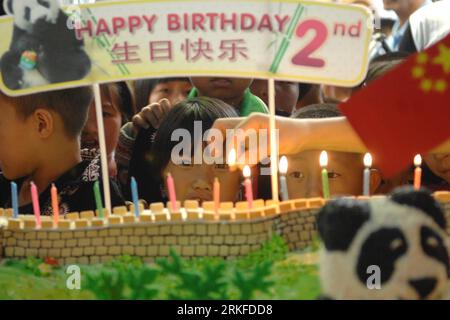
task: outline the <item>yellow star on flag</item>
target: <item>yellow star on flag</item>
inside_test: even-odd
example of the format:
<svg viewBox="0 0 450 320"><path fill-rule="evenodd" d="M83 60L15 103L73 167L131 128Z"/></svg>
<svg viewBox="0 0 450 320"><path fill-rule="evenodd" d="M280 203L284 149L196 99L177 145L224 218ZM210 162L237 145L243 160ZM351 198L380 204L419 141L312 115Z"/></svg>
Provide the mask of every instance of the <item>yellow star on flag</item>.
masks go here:
<svg viewBox="0 0 450 320"><path fill-rule="evenodd" d="M434 58L433 61L434 64L440 64L446 74L450 73L450 48L446 47L443 43L438 46L439 51L439 55Z"/></svg>

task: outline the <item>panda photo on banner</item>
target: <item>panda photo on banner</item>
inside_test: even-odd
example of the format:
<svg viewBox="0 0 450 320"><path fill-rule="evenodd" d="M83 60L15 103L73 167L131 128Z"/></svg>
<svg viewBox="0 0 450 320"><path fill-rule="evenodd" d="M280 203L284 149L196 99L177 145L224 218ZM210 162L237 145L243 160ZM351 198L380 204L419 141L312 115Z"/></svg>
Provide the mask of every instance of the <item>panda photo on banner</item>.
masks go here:
<svg viewBox="0 0 450 320"><path fill-rule="evenodd" d="M55 83L81 80L91 71L91 61L84 49L84 42L76 38L74 29L68 28L68 16L62 11L58 0L4 0L4 9L8 14L14 16L14 26L11 43L8 50L1 58L0 62L2 79L6 87L12 90L16 90Z"/></svg>

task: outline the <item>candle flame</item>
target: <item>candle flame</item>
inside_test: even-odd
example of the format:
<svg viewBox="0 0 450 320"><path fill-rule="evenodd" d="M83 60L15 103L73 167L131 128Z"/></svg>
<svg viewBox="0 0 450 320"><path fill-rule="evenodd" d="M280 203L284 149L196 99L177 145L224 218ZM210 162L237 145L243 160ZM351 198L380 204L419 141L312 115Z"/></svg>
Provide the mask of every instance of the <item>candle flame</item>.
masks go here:
<svg viewBox="0 0 450 320"><path fill-rule="evenodd" d="M282 175L286 174L288 169L288 161L286 156L282 156L280 159L279 166L279 170Z"/></svg>
<svg viewBox="0 0 450 320"><path fill-rule="evenodd" d="M326 167L328 164L328 156L326 151L322 151L320 155L320 160L319 158L320 166L322 167Z"/></svg>
<svg viewBox="0 0 450 320"><path fill-rule="evenodd" d="M229 166L234 166L236 164L237 154L236 156L236 151L233 147L229 152L227 162Z"/></svg>
<svg viewBox="0 0 450 320"><path fill-rule="evenodd" d="M422 162L422 158L420 154L417 154L414 158L414 165L417 167L421 166Z"/></svg>
<svg viewBox="0 0 450 320"><path fill-rule="evenodd" d="M245 178L249 178L251 175L251 171L249 166L247 164L245 167L244 165L243 171L243 175Z"/></svg>
<svg viewBox="0 0 450 320"><path fill-rule="evenodd" d="M364 161L364 165L366 168L370 168L372 165L372 157L370 153L366 153L364 156L363 163Z"/></svg>

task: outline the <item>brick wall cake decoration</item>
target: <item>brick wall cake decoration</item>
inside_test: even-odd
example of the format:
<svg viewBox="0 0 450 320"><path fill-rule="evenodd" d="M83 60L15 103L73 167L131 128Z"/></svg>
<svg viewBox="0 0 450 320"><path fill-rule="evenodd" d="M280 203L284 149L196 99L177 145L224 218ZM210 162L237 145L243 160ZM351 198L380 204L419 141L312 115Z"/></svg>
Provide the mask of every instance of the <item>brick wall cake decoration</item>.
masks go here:
<svg viewBox="0 0 450 320"><path fill-rule="evenodd" d="M286 242L291 250L302 249L310 245L317 235L316 215L327 201L321 198L311 198L280 202L255 200L252 209L248 208L247 202L221 203L219 211L214 212L214 202L204 202L200 207L197 201L185 201L182 208L175 213L162 203L152 203L147 209L140 205L138 218L134 214L133 204L129 207L115 207L112 213L106 212L105 218L98 218L94 211L77 212L66 214L56 227L51 217L42 217L41 227L37 227L34 216L20 215L14 220L11 209L0 209L0 257L19 259L32 256L41 258L50 257L57 259L63 264L95 264L105 262L121 255L132 255L140 257L149 262L159 257L167 257L171 248L175 249L182 257L188 258L209 256L214 257L232 258L245 255L258 249L275 234L280 235ZM432 195L442 205L448 222L450 222L450 192L436 192ZM382 196L356 198L361 201ZM450 226L446 232L450 235Z"/></svg>

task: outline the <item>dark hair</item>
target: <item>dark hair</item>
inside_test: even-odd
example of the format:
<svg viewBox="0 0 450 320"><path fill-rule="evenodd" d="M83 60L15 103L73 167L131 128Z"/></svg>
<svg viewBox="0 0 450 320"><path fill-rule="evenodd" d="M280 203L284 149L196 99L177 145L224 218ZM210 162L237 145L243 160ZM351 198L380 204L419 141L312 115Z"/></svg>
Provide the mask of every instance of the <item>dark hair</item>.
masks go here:
<svg viewBox="0 0 450 320"><path fill-rule="evenodd" d="M313 85L314 84L308 83L299 83L299 95L297 101L301 101L309 92L312 89Z"/></svg>
<svg viewBox="0 0 450 320"><path fill-rule="evenodd" d="M174 81L185 81L190 82L189 78L181 77L175 78L165 78L151 79L139 80L135 81L134 90L136 110L138 112L144 107L148 105L148 100L151 93L157 84L169 82Z"/></svg>
<svg viewBox="0 0 450 320"><path fill-rule="evenodd" d="M379 56L375 58L370 62L368 72L364 82L367 84L369 83L393 69L398 65L404 61L408 56L408 54L403 52L392 52Z"/></svg>
<svg viewBox="0 0 450 320"><path fill-rule="evenodd" d="M177 104L170 110L157 131L153 143L151 139L152 133L144 130L141 130L136 140L130 165L130 177L134 176L136 179L143 198L149 202L161 201L160 189L161 183L161 174L163 170L169 163L173 147L180 143L177 141L172 141L172 133L177 129L186 129L194 138L194 121L201 121L202 125L202 134L213 126L214 122L219 118L238 117L237 111L231 106L221 100L207 97L198 97L185 100ZM145 135L145 139L140 138ZM138 144L138 140L142 142Z"/></svg>
<svg viewBox="0 0 450 320"><path fill-rule="evenodd" d="M322 118L339 117L343 115L335 103L323 103L319 104L315 104L304 107L298 110L292 114L291 118L303 119L310 118Z"/></svg>
<svg viewBox="0 0 450 320"><path fill-rule="evenodd" d="M120 81L122 82L117 82L117 85L119 89L119 95L122 108L121 109L123 121L123 123L130 121L132 117L136 114L136 107L134 102L134 98L131 90L127 83L124 81Z"/></svg>
<svg viewBox="0 0 450 320"><path fill-rule="evenodd" d="M121 114L122 120L122 126L129 121L135 113L130 92L125 82L116 82L114 83L107 83L100 86L102 94L106 96L118 109L117 111Z"/></svg>
<svg viewBox="0 0 450 320"><path fill-rule="evenodd" d="M37 109L42 108L56 112L62 119L65 130L69 137L74 138L79 137L87 119L88 110L93 98L93 92L91 87L80 87L68 89L32 94L18 97L11 97L7 96L0 91L0 96L9 103L13 105L18 115L25 119L34 113Z"/></svg>

